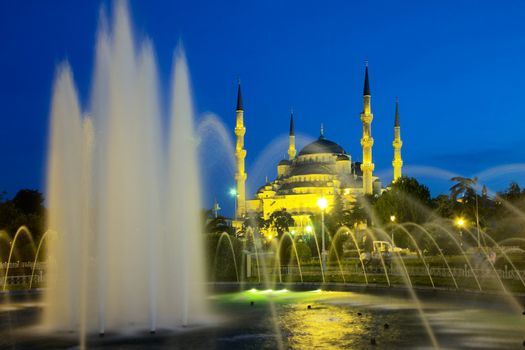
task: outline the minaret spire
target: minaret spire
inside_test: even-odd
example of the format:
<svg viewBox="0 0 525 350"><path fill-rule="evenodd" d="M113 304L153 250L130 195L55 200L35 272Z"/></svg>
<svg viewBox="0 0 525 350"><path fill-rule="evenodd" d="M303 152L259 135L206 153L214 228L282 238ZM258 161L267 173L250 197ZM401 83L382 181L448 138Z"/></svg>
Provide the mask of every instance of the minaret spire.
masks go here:
<svg viewBox="0 0 525 350"><path fill-rule="evenodd" d="M246 212L246 198L245 185L247 177L245 170L245 163L246 151L244 148L244 136L246 132L243 119L244 115L240 79L238 85L236 115L236 125L234 130L236 137L236 148L235 152L237 167L235 176L237 191L236 201L237 201L235 217L238 218L243 216Z"/></svg>
<svg viewBox="0 0 525 350"><path fill-rule="evenodd" d="M288 150L289 160L293 160L295 158L296 154L295 141L294 122L293 113L293 108L291 111L290 120L289 139L289 148Z"/></svg>
<svg viewBox="0 0 525 350"><path fill-rule="evenodd" d="M365 63L365 76L363 94L365 96L371 96L370 89L368 73L368 60L366 60Z"/></svg>
<svg viewBox="0 0 525 350"><path fill-rule="evenodd" d="M363 190L364 194L372 194L373 190L372 181L373 183L373 176L374 164L372 161L372 147L374 143L374 139L372 138L371 125L373 119L373 115L371 111L371 102L370 87L368 73L368 61L365 61L365 74L363 96L363 111L360 117L363 127L363 132L361 142L363 157L361 167L363 174Z"/></svg>
<svg viewBox="0 0 525 350"><path fill-rule="evenodd" d="M394 127L400 127L399 112L399 102L398 97L396 97L396 101L395 118Z"/></svg>
<svg viewBox="0 0 525 350"><path fill-rule="evenodd" d="M321 123L320 128L320 134L319 139L324 139L324 127L323 123Z"/></svg>
<svg viewBox="0 0 525 350"><path fill-rule="evenodd" d="M238 81L237 104L236 109L238 112L239 110L243 110L243 103L242 98L241 87L240 78Z"/></svg>
<svg viewBox="0 0 525 350"><path fill-rule="evenodd" d="M290 119L290 123L289 134L290 136L294 136L294 123L293 112L293 108L291 111Z"/></svg>
<svg viewBox="0 0 525 350"><path fill-rule="evenodd" d="M396 108L395 112L394 133L394 139L393 143L394 153L394 158L392 163L393 167L393 182L397 181L402 175L402 169L403 163L401 155L402 142L400 134L399 106L398 99L396 96Z"/></svg>

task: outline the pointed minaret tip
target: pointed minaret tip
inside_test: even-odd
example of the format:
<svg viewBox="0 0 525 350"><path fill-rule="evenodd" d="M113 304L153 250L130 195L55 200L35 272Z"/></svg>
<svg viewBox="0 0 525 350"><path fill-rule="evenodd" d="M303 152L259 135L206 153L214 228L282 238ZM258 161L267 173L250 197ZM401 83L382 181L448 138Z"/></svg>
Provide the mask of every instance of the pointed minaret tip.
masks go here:
<svg viewBox="0 0 525 350"><path fill-rule="evenodd" d="M289 136L293 136L295 135L294 130L294 124L293 111L293 107L291 110L290 121L290 123Z"/></svg>
<svg viewBox="0 0 525 350"><path fill-rule="evenodd" d="M396 98L396 103L395 118L395 122L394 126L396 127L400 127L399 110L399 101L397 97Z"/></svg>
<svg viewBox="0 0 525 350"><path fill-rule="evenodd" d="M320 134L319 139L324 139L324 127L323 123L321 123L320 130Z"/></svg>
<svg viewBox="0 0 525 350"><path fill-rule="evenodd" d="M364 96L368 96L372 95L370 93L369 79L368 74L368 60L366 60L365 63L365 76L363 94Z"/></svg>
<svg viewBox="0 0 525 350"><path fill-rule="evenodd" d="M236 110L243 110L243 104L242 99L241 86L240 77L238 80L238 86L237 103Z"/></svg>

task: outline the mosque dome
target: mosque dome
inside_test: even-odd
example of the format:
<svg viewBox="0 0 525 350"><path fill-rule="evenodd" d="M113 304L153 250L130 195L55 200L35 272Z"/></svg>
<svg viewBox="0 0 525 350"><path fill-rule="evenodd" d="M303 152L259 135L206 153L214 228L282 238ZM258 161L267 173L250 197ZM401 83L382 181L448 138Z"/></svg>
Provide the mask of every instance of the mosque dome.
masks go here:
<svg viewBox="0 0 525 350"><path fill-rule="evenodd" d="M330 153L333 154L346 154L345 150L341 146L334 142L326 139L321 136L319 139L307 145L299 152L298 156L314 154Z"/></svg>

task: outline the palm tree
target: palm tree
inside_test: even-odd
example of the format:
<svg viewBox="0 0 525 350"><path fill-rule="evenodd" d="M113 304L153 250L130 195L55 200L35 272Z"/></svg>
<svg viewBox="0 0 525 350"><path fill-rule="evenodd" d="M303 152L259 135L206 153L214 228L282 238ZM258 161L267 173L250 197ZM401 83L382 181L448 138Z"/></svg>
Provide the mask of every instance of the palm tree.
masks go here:
<svg viewBox="0 0 525 350"><path fill-rule="evenodd" d="M477 186L478 178L476 177L472 178L462 177L459 176L451 178L451 181L457 182L450 188L450 196L453 201L461 201L465 205L470 205L474 200L475 204L475 208L472 208L476 219L477 234L478 248L481 245L480 240L479 213L478 200L478 196L475 187Z"/></svg>

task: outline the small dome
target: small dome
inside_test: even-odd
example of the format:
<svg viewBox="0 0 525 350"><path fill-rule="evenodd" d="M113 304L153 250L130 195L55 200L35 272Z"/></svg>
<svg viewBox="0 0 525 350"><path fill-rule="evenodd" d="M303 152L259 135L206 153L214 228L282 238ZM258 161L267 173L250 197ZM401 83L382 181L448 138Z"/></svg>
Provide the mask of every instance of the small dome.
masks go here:
<svg viewBox="0 0 525 350"><path fill-rule="evenodd" d="M343 160L349 161L350 159L348 155L344 154L339 154L337 157L337 161L345 161Z"/></svg>
<svg viewBox="0 0 525 350"><path fill-rule="evenodd" d="M278 164L279 166L284 165L289 165L287 166L291 165L291 161L285 159L281 160Z"/></svg>
<svg viewBox="0 0 525 350"><path fill-rule="evenodd" d="M314 154L328 153L337 154L346 154L345 150L341 146L334 142L323 138L319 138L319 139L307 145L299 152L299 156L303 155Z"/></svg>

